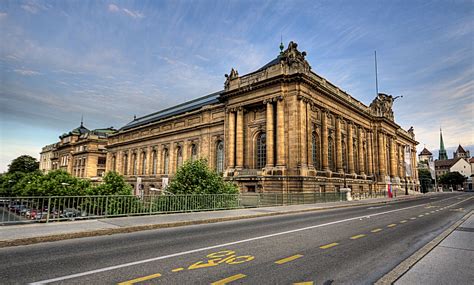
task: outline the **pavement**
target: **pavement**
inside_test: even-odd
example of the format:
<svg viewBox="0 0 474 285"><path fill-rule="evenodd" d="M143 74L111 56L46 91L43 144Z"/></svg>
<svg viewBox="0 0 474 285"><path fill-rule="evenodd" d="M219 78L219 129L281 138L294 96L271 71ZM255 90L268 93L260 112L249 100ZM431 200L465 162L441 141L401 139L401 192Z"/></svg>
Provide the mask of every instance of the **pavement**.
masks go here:
<svg viewBox="0 0 474 285"><path fill-rule="evenodd" d="M51 223L44 223L26 224L0 227L0 248L3 247L23 245L49 241L55 241L76 238L124 233L163 228L228 221L268 216L315 211L338 208L378 204L394 203L398 201L416 199L436 194L419 195L405 195L392 198L377 198L339 202L333 202L310 204L269 207L214 211L183 213L159 215L118 217L92 220L55 222Z"/></svg>
<svg viewBox="0 0 474 285"><path fill-rule="evenodd" d="M400 278L394 283L398 285L425 284L472 284L474 280L474 215L471 213L460 225L456 225L453 231L427 254L423 257Z"/></svg>

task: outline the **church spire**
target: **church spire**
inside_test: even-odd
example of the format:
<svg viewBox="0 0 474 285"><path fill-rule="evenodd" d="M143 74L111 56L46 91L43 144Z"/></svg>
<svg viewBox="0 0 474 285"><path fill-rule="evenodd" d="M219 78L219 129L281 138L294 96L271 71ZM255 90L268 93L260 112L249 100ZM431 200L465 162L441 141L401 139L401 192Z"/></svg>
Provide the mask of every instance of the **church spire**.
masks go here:
<svg viewBox="0 0 474 285"><path fill-rule="evenodd" d="M441 160L446 160L448 159L446 150L445 149L443 140L442 131L440 127L440 147L438 159Z"/></svg>

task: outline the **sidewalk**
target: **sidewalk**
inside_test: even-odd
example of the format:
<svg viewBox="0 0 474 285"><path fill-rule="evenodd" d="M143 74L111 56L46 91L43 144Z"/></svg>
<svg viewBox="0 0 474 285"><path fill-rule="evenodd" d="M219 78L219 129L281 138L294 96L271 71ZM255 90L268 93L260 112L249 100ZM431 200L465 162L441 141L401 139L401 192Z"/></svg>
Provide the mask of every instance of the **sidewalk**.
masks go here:
<svg viewBox="0 0 474 285"><path fill-rule="evenodd" d="M218 222L267 216L287 214L355 206L380 204L409 199L415 199L423 197L425 195L410 195L393 198L379 198L351 201L298 205L242 209L218 211L196 212L158 215L144 216L135 216L92 220L60 222L9 226L4 226L0 228L0 248L3 247L21 245L83 237L105 235L171 227Z"/></svg>
<svg viewBox="0 0 474 285"><path fill-rule="evenodd" d="M462 224L457 226L447 237L405 273L395 284L399 285L424 284L473 284L474 280L474 215L471 214Z"/></svg>

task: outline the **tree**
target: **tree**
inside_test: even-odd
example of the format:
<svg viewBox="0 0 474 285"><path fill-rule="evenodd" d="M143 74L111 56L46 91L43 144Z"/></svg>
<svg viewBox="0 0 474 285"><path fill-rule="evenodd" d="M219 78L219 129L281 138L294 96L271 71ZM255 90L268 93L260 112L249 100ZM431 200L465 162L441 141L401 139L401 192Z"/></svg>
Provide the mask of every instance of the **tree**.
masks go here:
<svg viewBox="0 0 474 285"><path fill-rule="evenodd" d="M206 159L200 159L193 161L189 160L185 162L183 166L178 169L167 189L167 191L177 194L234 194L238 193L238 187L234 184L229 182L225 182L221 176L216 172L208 167Z"/></svg>
<svg viewBox="0 0 474 285"><path fill-rule="evenodd" d="M132 195L132 187L128 184L127 184L122 176L116 172L110 171L104 176L103 183L98 185L95 187L91 188L91 195Z"/></svg>
<svg viewBox="0 0 474 285"><path fill-rule="evenodd" d="M434 182L434 180L432 179L430 171L427 169L418 169L418 175L420 183L422 188L422 192L424 193L428 192L428 188L431 188Z"/></svg>
<svg viewBox="0 0 474 285"><path fill-rule="evenodd" d="M9 166L8 173L20 172L29 173L35 171L39 169L39 163L36 158L33 157L28 155L23 155L14 159Z"/></svg>
<svg viewBox="0 0 474 285"><path fill-rule="evenodd" d="M462 185L467 178L458 172L448 172L439 177L438 181L440 182L438 183L445 185L450 186L454 188L458 185Z"/></svg>
<svg viewBox="0 0 474 285"><path fill-rule="evenodd" d="M14 172L12 173L6 173L1 175L0 178L0 196L5 197L17 196L15 195L13 189L16 184L25 176L25 173L21 172Z"/></svg>

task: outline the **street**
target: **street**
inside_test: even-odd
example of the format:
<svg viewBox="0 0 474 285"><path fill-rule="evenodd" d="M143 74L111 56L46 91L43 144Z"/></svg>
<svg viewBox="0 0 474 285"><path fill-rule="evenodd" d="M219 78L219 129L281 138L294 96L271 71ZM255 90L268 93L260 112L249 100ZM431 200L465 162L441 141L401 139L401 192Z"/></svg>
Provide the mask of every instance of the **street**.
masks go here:
<svg viewBox="0 0 474 285"><path fill-rule="evenodd" d="M0 249L0 273L2 284L22 283L91 284L225 284L232 282L236 284L292 284L300 282L315 282L306 284L371 284L457 221L474 209L474 193L449 193L377 206L362 206L217 223L77 239L6 248Z"/></svg>

